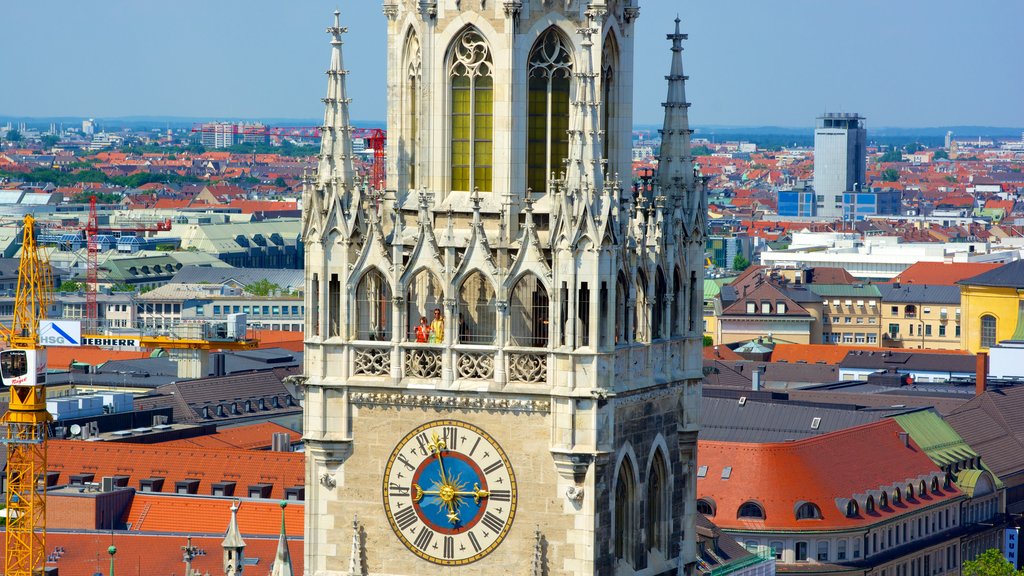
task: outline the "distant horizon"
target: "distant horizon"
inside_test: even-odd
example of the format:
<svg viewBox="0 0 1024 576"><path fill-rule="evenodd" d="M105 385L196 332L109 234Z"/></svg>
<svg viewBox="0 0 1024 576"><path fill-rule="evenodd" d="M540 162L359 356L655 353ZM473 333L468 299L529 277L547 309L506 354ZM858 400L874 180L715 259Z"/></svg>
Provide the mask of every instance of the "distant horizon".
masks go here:
<svg viewBox="0 0 1024 576"><path fill-rule="evenodd" d="M1024 54L1024 37L1017 28L1024 19L1024 2L976 0L966 7L956 0L936 0L926 5L878 0L839 3L780 0L687 1L642 0L634 34L634 121L639 125L657 125L662 118L670 56L668 34L678 13L687 39L683 56L693 125L807 127L823 111L857 111L868 118L869 127L1024 126L1024 75L1014 72L1013 55ZM99 3L55 0L46 3L14 2L5 5L6 28L0 39L0 52L10 55L0 66L7 90L0 91L0 112L19 117L115 118L148 115L184 118L316 118L321 114L330 46L324 30L336 5L282 3L269 0L178 1L169 3L105 0ZM386 118L386 22L379 0L338 0L344 27L352 117Z"/></svg>
<svg viewBox="0 0 1024 576"><path fill-rule="evenodd" d="M0 125L12 122L41 125L56 122L78 122L89 119L99 122L131 123L160 122L172 122L184 124L206 122L258 122L268 125L319 126L322 122L320 118L255 117L180 116L176 115L139 115L100 117L72 115L52 116L16 116L0 114ZM976 125L941 124L929 126L911 126L889 125L872 126L868 117L868 131L905 131L909 132L948 131L963 130L987 130L1003 132L1019 137L1024 130L1024 126ZM734 131L751 130L814 131L814 125L746 124L710 124L690 123L693 130L725 130ZM366 119L353 119L351 124L374 127L385 126L386 120ZM634 123L633 128L647 129L660 128L661 123Z"/></svg>

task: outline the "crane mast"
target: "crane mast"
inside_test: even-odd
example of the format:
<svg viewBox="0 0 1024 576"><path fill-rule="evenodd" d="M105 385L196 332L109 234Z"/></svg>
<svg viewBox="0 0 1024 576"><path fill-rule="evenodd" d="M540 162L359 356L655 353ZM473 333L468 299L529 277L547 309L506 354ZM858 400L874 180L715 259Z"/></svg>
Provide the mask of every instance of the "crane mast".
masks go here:
<svg viewBox="0 0 1024 576"><path fill-rule="evenodd" d="M46 408L45 378L46 374L46 351L39 343L39 324L46 316L48 306L52 300L52 282L46 259L40 255L35 241L34 218L26 214L24 221L21 256L13 322L8 333L3 335L10 347L0 352L0 379L10 393L9 411L2 417L7 431L3 439L7 449L6 491L5 576L30 576L43 573L45 557L46 478L48 425L52 419Z"/></svg>

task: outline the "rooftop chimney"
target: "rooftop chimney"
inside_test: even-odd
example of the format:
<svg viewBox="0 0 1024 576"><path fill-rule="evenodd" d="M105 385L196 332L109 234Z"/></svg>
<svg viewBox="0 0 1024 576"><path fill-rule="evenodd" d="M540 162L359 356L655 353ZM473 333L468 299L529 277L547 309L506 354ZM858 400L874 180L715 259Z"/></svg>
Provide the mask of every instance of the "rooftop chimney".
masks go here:
<svg viewBox="0 0 1024 576"><path fill-rule="evenodd" d="M987 385L988 359L988 354L985 352L979 352L976 357L976 395L980 396L982 394L986 391Z"/></svg>

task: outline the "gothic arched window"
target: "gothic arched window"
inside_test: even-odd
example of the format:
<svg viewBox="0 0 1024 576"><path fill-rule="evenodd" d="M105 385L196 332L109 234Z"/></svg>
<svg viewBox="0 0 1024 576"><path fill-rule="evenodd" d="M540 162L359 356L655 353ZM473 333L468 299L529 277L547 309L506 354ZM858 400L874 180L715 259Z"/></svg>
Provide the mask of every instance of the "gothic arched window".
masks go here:
<svg viewBox="0 0 1024 576"><path fill-rule="evenodd" d="M408 180L408 188L415 190L418 186L418 175L417 170L419 139L420 92L421 70L421 50L419 42L414 32L410 30L406 43L405 70L404 120L406 128L404 132L405 139L403 143L407 160Z"/></svg>
<svg viewBox="0 0 1024 576"><path fill-rule="evenodd" d="M664 330L666 306L665 305L667 293L667 289L665 277L660 267L656 270L655 279L655 292L654 296L651 321L652 323L651 340L656 340L661 339L670 335Z"/></svg>
<svg viewBox="0 0 1024 576"><path fill-rule="evenodd" d="M493 115L493 67L491 53L488 45L477 30L470 28L462 32L455 40L451 49L449 73L451 88L451 189L458 191L472 191L476 189L488 192L492 190Z"/></svg>
<svg viewBox="0 0 1024 576"><path fill-rule="evenodd" d="M406 319L407 329L406 340L411 341L417 341L417 326L425 319L427 325L434 321L434 310L440 311L442 318L444 313L443 302L444 297L443 288L439 280L429 270L423 269L416 274L408 285L406 297L407 315ZM431 335L427 329L422 329L419 340L431 341Z"/></svg>
<svg viewBox="0 0 1024 576"><path fill-rule="evenodd" d="M390 285L380 271L373 269L364 274L357 286L356 293L356 340L388 341L391 337L391 317L392 313L391 304L392 297Z"/></svg>
<svg viewBox="0 0 1024 576"><path fill-rule="evenodd" d="M609 33L605 40L602 53L601 81L603 101L604 147L603 151L605 159L608 160L608 174L614 174L620 170L613 159L618 145L616 127L618 111L618 100L616 71L618 64L618 46L613 34Z"/></svg>
<svg viewBox="0 0 1024 576"><path fill-rule="evenodd" d="M547 347L549 335L549 298L546 289L536 276L532 274L527 274L520 278L516 283L511 293L510 312L510 322L511 342L514 346L537 347Z"/></svg>
<svg viewBox="0 0 1024 576"><path fill-rule="evenodd" d="M633 564L635 540L637 531L635 520L635 479L632 466L628 458L624 458L619 469L615 490L614 530L615 558Z"/></svg>
<svg viewBox="0 0 1024 576"><path fill-rule="evenodd" d="M647 524L648 548L660 550L667 558L669 552L670 510L671 504L668 483L668 471L660 449L655 455L647 482Z"/></svg>
<svg viewBox="0 0 1024 576"><path fill-rule="evenodd" d="M529 55L528 101L527 186L537 192L546 192L549 174L561 171L564 161L568 154L569 109L572 69L572 58L567 43L559 32L552 28L544 32L537 41Z"/></svg>
<svg viewBox="0 0 1024 576"><path fill-rule="evenodd" d="M496 300L494 288L491 283L480 271L472 273L463 283L459 293L457 317L451 327L456 330L455 334L458 342L465 344L493 344L496 336Z"/></svg>

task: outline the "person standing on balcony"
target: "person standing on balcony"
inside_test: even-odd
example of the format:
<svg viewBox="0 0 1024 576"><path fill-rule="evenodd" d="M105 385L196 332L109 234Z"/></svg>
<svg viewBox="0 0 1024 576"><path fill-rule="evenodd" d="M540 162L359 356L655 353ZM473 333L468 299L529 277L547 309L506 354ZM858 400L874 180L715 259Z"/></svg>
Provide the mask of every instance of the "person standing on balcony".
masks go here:
<svg viewBox="0 0 1024 576"><path fill-rule="evenodd" d="M443 317L439 308L435 308L433 312L435 316L430 324L430 334L429 341L432 343L439 344L443 342L444 334L444 328L445 322Z"/></svg>

